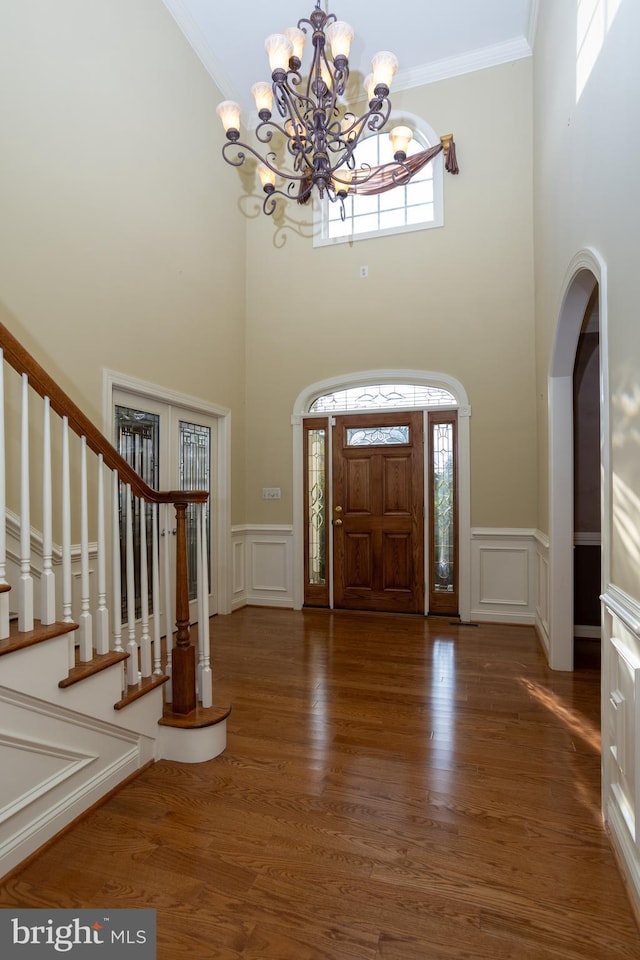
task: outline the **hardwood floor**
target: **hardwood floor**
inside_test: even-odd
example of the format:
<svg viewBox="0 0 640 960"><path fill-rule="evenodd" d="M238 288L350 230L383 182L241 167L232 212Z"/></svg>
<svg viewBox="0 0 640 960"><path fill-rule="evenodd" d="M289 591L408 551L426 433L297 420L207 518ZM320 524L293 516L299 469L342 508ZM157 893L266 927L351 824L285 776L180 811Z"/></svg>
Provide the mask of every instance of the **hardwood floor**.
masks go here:
<svg viewBox="0 0 640 960"><path fill-rule="evenodd" d="M488 960L611 960L640 958L640 935L600 816L599 673L594 669L565 674L548 671L532 628L502 626L465 627L423 618L319 611L296 612L248 608L212 622L216 702L232 701L226 753L205 765L158 762L69 831L2 887L0 906L156 907L159 960Z"/></svg>

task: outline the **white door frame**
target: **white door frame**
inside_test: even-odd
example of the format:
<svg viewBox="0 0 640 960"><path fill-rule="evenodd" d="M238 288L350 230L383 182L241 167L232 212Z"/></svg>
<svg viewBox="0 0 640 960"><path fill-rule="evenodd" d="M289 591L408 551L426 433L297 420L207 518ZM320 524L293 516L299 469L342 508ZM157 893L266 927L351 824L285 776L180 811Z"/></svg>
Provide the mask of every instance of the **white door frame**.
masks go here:
<svg viewBox="0 0 640 960"><path fill-rule="evenodd" d="M551 355L548 385L549 458L549 664L552 669L573 671L573 543L574 539L573 426L573 376L578 339L588 304L596 284L599 288L600 352L600 410L602 561L602 592L609 581L610 559L610 539L606 522L610 501L609 411L606 265L597 251L588 248L581 251L573 258L565 275L553 349Z"/></svg>
<svg viewBox="0 0 640 960"><path fill-rule="evenodd" d="M113 391L125 391L141 398L180 407L217 420L217 437L213 478L216 494L210 507L214 515L215 541L213 545L215 585L219 615L231 613L232 586L231 569L231 518L230 514L231 466L231 411L227 408L205 402L197 398L105 368L103 372L103 411L105 436L112 438L113 408Z"/></svg>
<svg viewBox="0 0 640 960"><path fill-rule="evenodd" d="M303 431L302 422L307 413L310 402L321 394L362 384L391 383L411 383L442 388L452 393L457 402L458 422L458 522L459 554L459 611L462 622L469 622L471 607L471 536L470 513L470 421L471 411L465 387L453 377L439 372L394 369L390 370L371 370L351 373L317 382L306 387L296 398L292 412L293 444L293 594L294 609L302 609L304 602L304 500L303 477ZM428 445L425 443L425 478L427 473ZM429 595L425 590L425 605Z"/></svg>

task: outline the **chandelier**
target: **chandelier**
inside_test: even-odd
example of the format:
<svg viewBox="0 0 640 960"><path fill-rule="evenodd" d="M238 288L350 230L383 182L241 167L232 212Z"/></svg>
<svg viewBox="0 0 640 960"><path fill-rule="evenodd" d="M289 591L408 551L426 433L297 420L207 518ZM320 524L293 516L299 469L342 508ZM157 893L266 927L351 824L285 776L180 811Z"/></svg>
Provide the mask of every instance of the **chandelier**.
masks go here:
<svg viewBox="0 0 640 960"><path fill-rule="evenodd" d="M292 197L295 193L299 203L307 203L315 187L319 197L341 202L341 215L344 220L344 201L348 194L381 192L407 182L430 158L445 147L448 161L455 163L452 137L447 137L435 148L407 158L407 150L413 136L411 128L399 125L390 131L394 161L374 167L363 165L357 168L354 153L364 134L381 132L390 116L389 89L399 63L393 53L384 51L374 54L371 72L364 82L369 108L359 117L342 106L349 76L349 54L354 31L347 23L322 10L318 0L309 17L300 19L297 26L269 36L265 43L271 74L271 82L257 82L252 88L259 120L254 134L258 143L264 145L264 152L240 140L240 105L229 100L220 103L217 110L227 137L222 150L224 160L233 166L242 166L250 153L258 162L258 174L264 193L263 211L270 216L276 207L276 196ZM312 59L306 82L300 71L307 32L311 31ZM276 188L276 177L285 182L284 190Z"/></svg>

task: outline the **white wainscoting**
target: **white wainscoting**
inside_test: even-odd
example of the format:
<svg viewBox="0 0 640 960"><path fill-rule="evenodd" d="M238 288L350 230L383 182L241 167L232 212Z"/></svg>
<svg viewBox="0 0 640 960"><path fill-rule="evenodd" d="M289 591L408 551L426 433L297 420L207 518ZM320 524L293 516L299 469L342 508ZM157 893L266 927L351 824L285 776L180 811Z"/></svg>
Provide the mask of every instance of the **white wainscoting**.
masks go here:
<svg viewBox="0 0 640 960"><path fill-rule="evenodd" d="M471 619L476 621L534 624L536 620L536 531L527 529L499 528L471 528Z"/></svg>
<svg viewBox="0 0 640 960"><path fill-rule="evenodd" d="M232 527L233 610L245 605L255 605L293 608L293 529L291 525L244 525Z"/></svg>
<svg viewBox="0 0 640 960"><path fill-rule="evenodd" d="M605 609L604 634L605 654L603 658L602 695L603 712L602 725L603 797L604 813L636 910L640 914L640 603L610 584L603 597Z"/></svg>
<svg viewBox="0 0 640 960"><path fill-rule="evenodd" d="M532 624L536 622L539 592L536 586L536 532L528 529L478 529L472 530L471 547L471 620ZM243 525L232 528L233 610L245 605L294 607L293 574L293 528L289 525Z"/></svg>

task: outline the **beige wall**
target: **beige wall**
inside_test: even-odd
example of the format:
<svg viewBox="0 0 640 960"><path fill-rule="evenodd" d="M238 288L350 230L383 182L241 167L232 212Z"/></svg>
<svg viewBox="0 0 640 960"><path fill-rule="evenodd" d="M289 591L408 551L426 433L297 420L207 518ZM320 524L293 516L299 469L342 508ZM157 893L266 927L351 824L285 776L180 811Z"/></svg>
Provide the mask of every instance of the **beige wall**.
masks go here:
<svg viewBox="0 0 640 960"><path fill-rule="evenodd" d="M640 325L638 319L637 259L640 200L637 159L640 154L640 118L636 96L640 85L640 65L636 41L640 31L640 5L632 0L623 0L586 87L577 103L575 79L576 3L541 0L535 52L535 212L537 372L539 407L539 527L548 531L547 381L565 274L573 257L586 247L594 248L606 265L608 284L607 304L611 429L608 444L612 498L603 534L610 544L612 582L632 596L640 598L638 575L640 512L639 485L640 387Z"/></svg>
<svg viewBox="0 0 640 960"><path fill-rule="evenodd" d="M472 405L471 443L472 525L534 527L536 503L532 227L532 151L531 62L522 61L391 96L395 107L423 117L438 134L454 132L462 173L457 177L445 176L445 228L314 249L308 236L310 212L290 206L280 227L269 217L247 221L247 515L252 522L291 522L291 416L294 400L305 386L328 377L373 368L425 369L447 373L463 382ZM260 501L262 486L281 486L283 501ZM296 215L306 220L305 237L293 229L281 229ZM368 265L368 280L359 279L359 266Z"/></svg>
<svg viewBox="0 0 640 960"><path fill-rule="evenodd" d="M214 111L220 95L160 0L22 0L3 4L0 19L0 211L0 299L6 306L5 323L98 425L102 425L102 370L107 367L232 409L233 430L233 520L243 520L244 424L244 224L229 190L217 187L217 175L227 176L218 155L223 137Z"/></svg>

